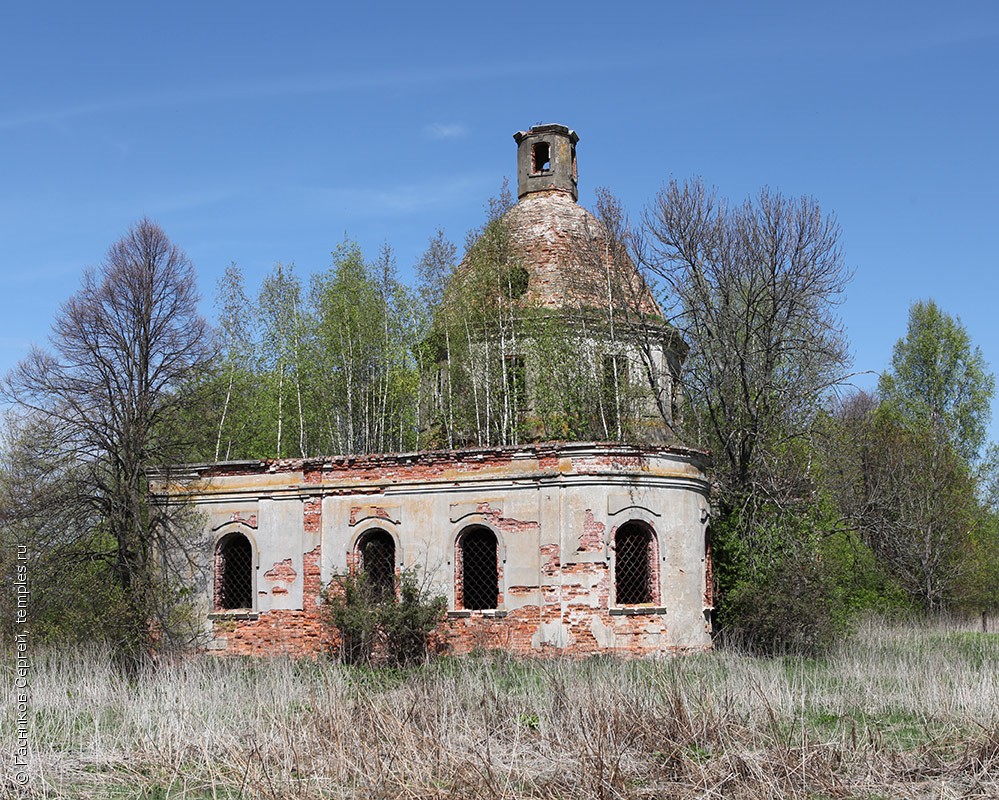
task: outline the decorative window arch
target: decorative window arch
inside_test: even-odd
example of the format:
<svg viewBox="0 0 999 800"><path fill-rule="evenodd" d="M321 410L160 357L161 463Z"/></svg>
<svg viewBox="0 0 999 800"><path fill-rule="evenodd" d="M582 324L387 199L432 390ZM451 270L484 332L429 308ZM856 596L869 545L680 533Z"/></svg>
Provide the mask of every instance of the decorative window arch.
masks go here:
<svg viewBox="0 0 999 800"><path fill-rule="evenodd" d="M365 573L368 583L378 596L391 596L395 594L396 571L396 544L391 534L380 528L375 528L361 534L358 538L356 546L357 564Z"/></svg>
<svg viewBox="0 0 999 800"><path fill-rule="evenodd" d="M249 539L241 532L232 532L220 537L215 550L215 570L214 603L216 610L224 611L254 609L253 577L253 568L254 562L253 547Z"/></svg>
<svg viewBox="0 0 999 800"><path fill-rule="evenodd" d="M659 574L658 543L653 531L649 525L641 521L631 520L618 527L614 537L614 574L615 604L620 605L632 605L655 604L659 602Z"/></svg>
<svg viewBox="0 0 999 800"><path fill-rule="evenodd" d="M481 525L472 525L461 531L456 541L456 585L455 590L456 604L458 608L470 610L484 610L495 609L499 602L499 549L496 534L488 527Z"/></svg>

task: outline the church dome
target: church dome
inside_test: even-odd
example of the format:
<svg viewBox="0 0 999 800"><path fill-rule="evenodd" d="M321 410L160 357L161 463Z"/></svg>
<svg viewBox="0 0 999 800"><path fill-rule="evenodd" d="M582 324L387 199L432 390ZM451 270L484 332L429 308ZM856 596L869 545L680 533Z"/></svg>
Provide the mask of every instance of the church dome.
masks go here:
<svg viewBox="0 0 999 800"><path fill-rule="evenodd" d="M522 270L519 290L514 294L522 306L554 310L592 310L633 312L645 317L662 315L660 309L631 259L621 249L616 255L602 223L578 203L576 148L577 134L563 125L540 125L514 135L518 148L518 201L501 219L508 245L507 261L513 268ZM457 271L459 275L467 275L472 270L470 250Z"/></svg>
<svg viewBox="0 0 999 800"><path fill-rule="evenodd" d="M527 288L521 300L526 304L548 309L597 309L606 312L609 304L616 310L634 311L644 316L661 316L660 310L632 261L625 253L619 252L617 258L602 223L568 194L560 191L529 192L504 216L512 260L525 269L527 274Z"/></svg>

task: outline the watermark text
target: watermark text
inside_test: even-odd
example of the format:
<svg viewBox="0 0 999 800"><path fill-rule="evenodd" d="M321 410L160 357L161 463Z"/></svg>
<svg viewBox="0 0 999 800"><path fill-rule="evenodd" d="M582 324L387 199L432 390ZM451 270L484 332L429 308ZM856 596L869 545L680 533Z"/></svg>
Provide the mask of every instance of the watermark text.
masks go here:
<svg viewBox="0 0 999 800"><path fill-rule="evenodd" d="M29 679L30 663L28 649L28 640L29 632L27 626L30 592L28 580L28 552L26 546L17 545L14 573L13 593L16 600L16 620L18 627L14 636L14 674L15 730L16 742L13 752L13 780L19 785L26 785L28 781L28 765Z"/></svg>

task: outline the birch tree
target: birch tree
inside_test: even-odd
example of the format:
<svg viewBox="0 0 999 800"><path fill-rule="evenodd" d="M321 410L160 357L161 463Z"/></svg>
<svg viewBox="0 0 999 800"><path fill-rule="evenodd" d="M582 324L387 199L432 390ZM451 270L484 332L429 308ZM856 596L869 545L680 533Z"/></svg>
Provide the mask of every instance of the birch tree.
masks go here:
<svg viewBox="0 0 999 800"><path fill-rule="evenodd" d="M243 274L236 264L232 263L219 281L216 300L218 316L217 334L219 339L220 381L217 392L222 395L218 417L213 460L217 461L252 455L253 421L249 406L254 404L253 392L255 352L255 311L246 295Z"/></svg>
<svg viewBox="0 0 999 800"><path fill-rule="evenodd" d="M302 340L302 288L293 266L277 263L262 283L258 304L261 321L261 341L260 350L269 391L264 403L270 410L271 431L274 443L273 456L280 458L292 453L303 457L307 451L305 415L302 390L304 351Z"/></svg>

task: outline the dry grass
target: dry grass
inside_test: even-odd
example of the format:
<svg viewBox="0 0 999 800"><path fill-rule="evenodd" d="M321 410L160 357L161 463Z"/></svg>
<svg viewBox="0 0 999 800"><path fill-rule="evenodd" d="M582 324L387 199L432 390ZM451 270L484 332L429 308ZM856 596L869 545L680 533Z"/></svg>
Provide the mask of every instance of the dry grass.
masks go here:
<svg viewBox="0 0 999 800"><path fill-rule="evenodd" d="M999 797L999 636L955 629L870 627L826 659L760 659L728 651L669 661L621 662L611 660L522 662L500 657L444 661L407 672L350 669L327 663L196 658L150 667L135 680L114 671L103 654L35 653L32 664L29 787L16 790L10 780L10 758L5 756L0 795L39 798L470 798L748 798L771 797L830 798ZM8 754L14 746L14 697L8 682L0 716L0 745Z"/></svg>

